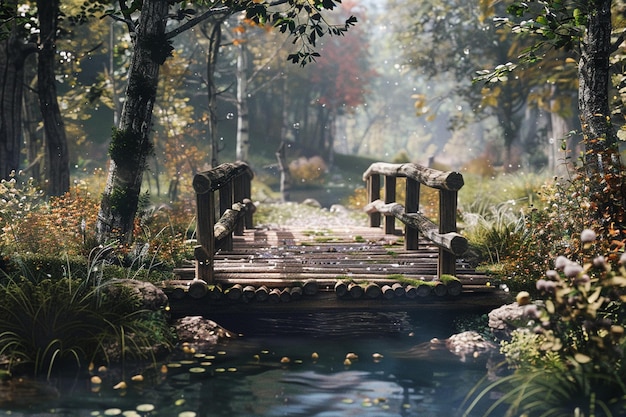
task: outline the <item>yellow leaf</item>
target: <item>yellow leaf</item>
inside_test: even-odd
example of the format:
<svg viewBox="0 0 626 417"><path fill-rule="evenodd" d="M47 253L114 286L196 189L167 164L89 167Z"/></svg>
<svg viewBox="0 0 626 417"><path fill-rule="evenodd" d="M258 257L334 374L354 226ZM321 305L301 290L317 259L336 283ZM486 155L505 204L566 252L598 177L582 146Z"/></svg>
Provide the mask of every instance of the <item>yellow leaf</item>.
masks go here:
<svg viewBox="0 0 626 417"><path fill-rule="evenodd" d="M589 363L591 360L592 359L588 356L581 353L576 353L574 357L575 361L581 364Z"/></svg>

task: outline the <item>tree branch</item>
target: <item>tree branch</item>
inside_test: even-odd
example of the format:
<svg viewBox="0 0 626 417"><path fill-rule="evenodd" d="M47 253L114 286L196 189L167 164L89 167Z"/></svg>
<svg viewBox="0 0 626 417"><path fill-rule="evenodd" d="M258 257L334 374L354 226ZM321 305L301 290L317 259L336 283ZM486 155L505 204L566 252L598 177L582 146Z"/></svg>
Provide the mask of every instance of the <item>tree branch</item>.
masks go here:
<svg viewBox="0 0 626 417"><path fill-rule="evenodd" d="M223 6L225 7L214 8L208 10L202 14L190 20L171 31L166 34L166 39L170 39L187 30L191 28L201 22L215 15L221 14L226 15L232 12L232 9L229 7Z"/></svg>
<svg viewBox="0 0 626 417"><path fill-rule="evenodd" d="M132 20L130 16L129 10L125 0L117 0L121 11L124 18L121 18L113 14L109 15L115 20L120 21L126 24L130 34L134 33L136 26Z"/></svg>
<svg viewBox="0 0 626 417"><path fill-rule="evenodd" d="M610 50L610 52L611 54L615 52L619 49L619 46L626 40L626 36L623 32L618 38L615 43L612 44Z"/></svg>

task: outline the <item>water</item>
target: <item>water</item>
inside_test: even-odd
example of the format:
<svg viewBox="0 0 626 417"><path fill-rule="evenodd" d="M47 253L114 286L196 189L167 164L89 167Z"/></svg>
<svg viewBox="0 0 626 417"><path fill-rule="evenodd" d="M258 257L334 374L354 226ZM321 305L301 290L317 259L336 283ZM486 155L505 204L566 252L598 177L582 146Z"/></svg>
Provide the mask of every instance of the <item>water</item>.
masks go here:
<svg viewBox="0 0 626 417"><path fill-rule="evenodd" d="M220 317L215 321L244 336L223 343L207 352L193 354L180 352L148 369L127 366L124 373L120 368L96 372L102 379L102 385L93 387L88 374L51 381L60 394L58 398L51 398L49 388L39 387L41 394L33 396L31 390L25 404L0 410L0 416L94 416L121 415L128 417L139 416L207 417L302 416L328 417L341 416L453 416L468 392L486 374L484 363L462 363L452 356L441 353L433 354L427 349L414 349L410 359L402 353L435 337L444 339L454 332L452 318L429 312L428 317L399 313L359 313L332 312L266 317L232 316ZM123 379L129 382L126 390L117 390L112 387ZM134 382L129 378L140 371L144 378L144 382ZM140 412L141 404L155 407L151 412ZM348 364L344 362L350 352L358 356Z"/></svg>

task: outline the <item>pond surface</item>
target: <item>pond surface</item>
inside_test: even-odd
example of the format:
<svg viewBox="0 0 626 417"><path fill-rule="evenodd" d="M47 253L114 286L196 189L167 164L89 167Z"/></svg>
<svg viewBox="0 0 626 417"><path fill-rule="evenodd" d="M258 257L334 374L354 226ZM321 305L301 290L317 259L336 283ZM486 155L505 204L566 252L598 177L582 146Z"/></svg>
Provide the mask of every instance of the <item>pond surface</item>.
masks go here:
<svg viewBox="0 0 626 417"><path fill-rule="evenodd" d="M446 338L456 331L452 318L436 313L357 313L338 312L267 317L233 316L212 318L219 323L242 336L221 344L207 352L180 352L150 368L93 370L103 381L95 387L90 381L90 375L73 376L52 381L59 396L55 399L50 388L40 386L35 396L30 388L19 405L0 409L0 415L23 416L170 416L174 417L247 416L314 416L318 417L351 416L454 416L469 390L487 373L484 362L462 363L450 356L434 354L417 348L409 359L402 353L434 338ZM113 389L120 380L127 380L127 389ZM144 381L132 381L131 376L142 373Z"/></svg>

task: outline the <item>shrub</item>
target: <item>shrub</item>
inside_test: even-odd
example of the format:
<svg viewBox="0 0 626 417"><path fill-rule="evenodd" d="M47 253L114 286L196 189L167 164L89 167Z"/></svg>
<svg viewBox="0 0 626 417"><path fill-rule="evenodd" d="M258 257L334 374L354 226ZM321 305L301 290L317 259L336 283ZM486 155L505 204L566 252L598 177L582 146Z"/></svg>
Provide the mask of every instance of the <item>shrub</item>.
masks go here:
<svg viewBox="0 0 626 417"><path fill-rule="evenodd" d="M317 155L310 158L301 157L293 161L289 164L289 171L294 180L298 184L322 184L327 171L327 167L323 159Z"/></svg>
<svg viewBox="0 0 626 417"><path fill-rule="evenodd" d="M501 398L489 406L487 416L501 407L506 408L506 415L551 416L580 415L622 415L626 410L626 370L622 364L626 347L625 331L626 315L623 304L626 299L626 254L613 266L606 257L598 254L605 245L596 240L596 233L586 229L578 238L581 244L576 254L580 263L563 256L556 257L553 269L547 271L544 278L537 281L536 286L543 300L526 306L527 323L513 333L513 339L502 343L502 352L514 373L489 384L480 391L472 394L474 398L465 415L494 391L503 392Z"/></svg>

